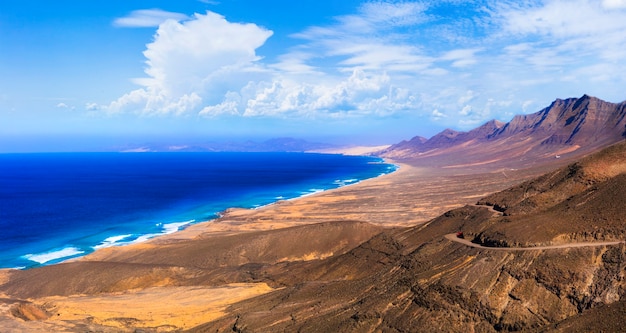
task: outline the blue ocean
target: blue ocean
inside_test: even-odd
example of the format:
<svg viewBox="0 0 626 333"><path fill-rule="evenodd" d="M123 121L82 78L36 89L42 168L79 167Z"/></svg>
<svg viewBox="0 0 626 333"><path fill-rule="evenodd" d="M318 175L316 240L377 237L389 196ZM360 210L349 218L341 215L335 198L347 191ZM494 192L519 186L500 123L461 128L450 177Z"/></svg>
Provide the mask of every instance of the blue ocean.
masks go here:
<svg viewBox="0 0 626 333"><path fill-rule="evenodd" d="M393 171L396 167L374 157L298 153L46 153L36 154L0 154L0 268L29 268L56 263L90 253L99 248L141 242L156 236L178 231L188 225L213 219L222 211L230 207L253 208L325 190L347 185Z"/></svg>

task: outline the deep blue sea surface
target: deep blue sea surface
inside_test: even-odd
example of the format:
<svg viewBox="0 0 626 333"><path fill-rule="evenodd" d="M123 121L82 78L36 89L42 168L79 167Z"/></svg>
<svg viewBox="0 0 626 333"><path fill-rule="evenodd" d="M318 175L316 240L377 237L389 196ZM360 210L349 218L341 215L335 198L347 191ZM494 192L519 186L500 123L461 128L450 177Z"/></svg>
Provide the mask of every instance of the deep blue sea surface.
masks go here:
<svg viewBox="0 0 626 333"><path fill-rule="evenodd" d="M92 252L97 248L140 242L158 235L177 231L187 225L212 219L220 212L231 207L253 208L269 204L282 199L291 199L319 191L351 184L395 170L395 166L383 163L380 159L370 157L296 153L53 153L49 154L0 154L0 268L28 268L55 263Z"/></svg>

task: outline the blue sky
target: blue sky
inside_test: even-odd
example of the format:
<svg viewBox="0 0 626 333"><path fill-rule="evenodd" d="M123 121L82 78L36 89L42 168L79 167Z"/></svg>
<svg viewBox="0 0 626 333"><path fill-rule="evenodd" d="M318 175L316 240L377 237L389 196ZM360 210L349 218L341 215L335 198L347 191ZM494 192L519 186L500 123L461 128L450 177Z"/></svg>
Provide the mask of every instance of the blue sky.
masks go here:
<svg viewBox="0 0 626 333"><path fill-rule="evenodd" d="M556 98L578 97L586 93L616 103L626 99L626 0L430 1L256 1L248 0L114 1L108 2L60 0L54 1L5 0L0 3L0 151L95 150L152 142L179 144L221 140L256 139L290 136L312 140L348 144L386 144L420 135L428 137L445 128L469 130L491 119L508 121L516 114L537 112Z"/></svg>

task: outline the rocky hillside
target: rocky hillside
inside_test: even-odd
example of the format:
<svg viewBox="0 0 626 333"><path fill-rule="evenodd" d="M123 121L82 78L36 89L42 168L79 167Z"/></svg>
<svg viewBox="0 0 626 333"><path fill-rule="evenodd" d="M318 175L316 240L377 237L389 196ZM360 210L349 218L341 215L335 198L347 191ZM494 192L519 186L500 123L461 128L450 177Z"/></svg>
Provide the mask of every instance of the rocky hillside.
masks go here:
<svg viewBox="0 0 626 333"><path fill-rule="evenodd" d="M489 205L502 212L504 217L477 237L495 242L500 238L516 244L556 243L561 242L602 240L609 239L625 239L626 215L623 210L626 196L626 142L621 142L597 154L592 155L568 166L501 192L490 195L479 201L479 204Z"/></svg>
<svg viewBox="0 0 626 333"><path fill-rule="evenodd" d="M545 109L533 114L515 116L508 124L493 120L469 132L460 132L448 129L428 139L419 136L392 146L380 153L381 156L394 159L415 161L425 165L454 165L465 166L494 164L527 166L549 158L567 158L578 157L610 144L620 141L626 137L626 101L619 104L606 102L594 97L585 95L579 98L558 99Z"/></svg>
<svg viewBox="0 0 626 333"><path fill-rule="evenodd" d="M476 205L453 210L435 219L425 226L386 231L344 254L313 262L284 264L259 270L259 281L271 280L284 289L233 305L226 317L196 328L196 332L264 331L351 332L459 332L538 331L585 326L587 330L594 327L588 315L599 314L596 308L613 303L618 304L626 298L626 248L625 244L576 247L580 242L623 238L626 234L626 220L623 211L626 183L626 143L621 143L582 161L506 191L489 196ZM467 237L494 249L471 247L443 237L460 230L464 231ZM515 249L510 246L538 247L532 250ZM561 244L543 248L537 245ZM505 213L493 211L493 206Z"/></svg>

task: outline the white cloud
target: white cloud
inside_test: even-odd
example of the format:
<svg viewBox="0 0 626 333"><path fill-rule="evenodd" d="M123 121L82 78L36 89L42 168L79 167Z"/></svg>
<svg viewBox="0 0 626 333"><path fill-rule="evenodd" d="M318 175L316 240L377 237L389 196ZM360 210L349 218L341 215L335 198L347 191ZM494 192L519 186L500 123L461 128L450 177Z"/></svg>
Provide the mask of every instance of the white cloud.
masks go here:
<svg viewBox="0 0 626 333"><path fill-rule="evenodd" d="M160 25L153 43L148 44L145 52L148 77L133 80L145 87L129 92L106 107L108 112L132 111L143 114L182 114L196 110L200 115L211 117L223 115L251 117L265 116L282 117L288 116L309 117L368 114L384 115L417 106L417 98L405 88L392 85L390 76L379 68L418 70L428 67L427 60L415 55L417 51L408 46L381 45L377 46L352 44L326 51L350 56L345 61L337 63L339 71L347 74L332 75L320 71L308 61L321 55L303 51L295 51L282 55L280 63L263 65L254 50L262 45L272 32L251 24L230 23L217 14L209 12L205 15L195 15L193 19L181 23L170 20ZM383 22L394 25L405 25L415 20L409 17L413 6L401 6L393 7L389 4L377 3L363 9L367 17L366 22Z"/></svg>
<svg viewBox="0 0 626 333"><path fill-rule="evenodd" d="M608 93L621 97L626 80L626 16L624 1L566 0L501 1L485 0L478 5L465 1L445 0L441 1L372 1L364 3L354 14L337 17L329 24L309 27L292 36L294 45L271 59L263 58L256 54L273 32L253 24L232 23L216 13L197 14L182 22L167 20L161 23L152 43L148 44L145 52L147 77L135 79L142 87L121 97L106 107L109 112L135 112L143 114L199 114L206 117L290 117L303 119L400 115L410 113L433 120L444 126L458 126L467 128L494 118L506 121L512 114L534 112L554 99L590 94ZM463 10L467 17L446 16ZM446 12L437 6L456 7Z"/></svg>
<svg viewBox="0 0 626 333"><path fill-rule="evenodd" d="M543 2L535 6L521 7L517 5L512 6L510 3L499 8L500 18L505 29L512 33L545 35L560 38L579 36L597 35L602 33L613 32L617 29L626 27L623 11L606 11L600 2L592 0L552 0ZM604 6L619 7L624 1L603 1Z"/></svg>
<svg viewBox="0 0 626 333"><path fill-rule="evenodd" d="M165 21L171 19L177 21L188 19L187 15L179 13L166 11L159 9L144 9L142 10L136 10L132 12L127 16L115 19L112 25L119 27L157 27Z"/></svg>
<svg viewBox="0 0 626 333"><path fill-rule="evenodd" d="M437 109L434 109L431 114L431 118L436 121L442 119L442 118L446 118L449 117L445 114L441 112Z"/></svg>
<svg viewBox="0 0 626 333"><path fill-rule="evenodd" d="M390 77L384 73L379 75L368 74L360 70L356 70L347 78L337 82L312 83L304 81L276 77L271 81L251 82L237 93L231 91L220 103L204 107L200 114L206 116L217 116L222 114L239 115L246 117L271 116L276 117L295 116L308 118L364 115L382 115L416 107L418 101L404 89L393 87L390 83Z"/></svg>
<svg viewBox="0 0 626 333"><path fill-rule="evenodd" d="M429 20L424 12L429 6L418 2L405 2L383 1L378 1L374 2L366 2L361 6L360 11L362 15L356 16L348 16L346 17L364 21L366 25L372 26L377 23L381 23L387 26L395 27L410 26Z"/></svg>
<svg viewBox="0 0 626 333"><path fill-rule="evenodd" d="M62 102L59 103L55 106L58 108L68 108L70 107L66 104Z"/></svg>
<svg viewBox="0 0 626 333"><path fill-rule="evenodd" d="M475 92L471 90L467 90L467 92L463 95L459 97L458 102L457 100L458 105L464 105L470 102L476 98L477 96L476 92Z"/></svg>
<svg viewBox="0 0 626 333"><path fill-rule="evenodd" d="M430 67L433 62L433 59L419 54L417 48L407 45L394 45L382 43L378 44L364 43L342 43L329 52L330 55L335 55L346 56L347 58L338 64L345 66L346 70L351 71L356 68L374 70L401 71L407 71L422 72Z"/></svg>
<svg viewBox="0 0 626 333"><path fill-rule="evenodd" d="M446 61L450 61L452 62L451 66L459 68L467 67L476 63L477 62L475 54L482 50L479 48L474 48L472 49L457 49L446 52L440 59Z"/></svg>
<svg viewBox="0 0 626 333"><path fill-rule="evenodd" d="M546 96L551 93L553 99L557 97L570 97L586 93L607 99L615 98L617 102L624 99L623 92L619 92L614 86L623 85L626 72L626 47L626 12L621 7L624 1L564 0L529 1L520 6L518 2L494 3L492 18L501 28L500 32L492 34L502 41L510 39L509 45L504 45L506 52L493 60L501 65L496 69L504 73L507 81L515 83L514 78L521 86L541 88L535 95ZM525 99L537 97L537 96L520 97L520 104Z"/></svg>
<svg viewBox="0 0 626 333"><path fill-rule="evenodd" d="M525 100L527 101L523 101L522 106L523 113L527 113L535 111L537 111L530 108L530 107L536 103L532 100Z"/></svg>
<svg viewBox="0 0 626 333"><path fill-rule="evenodd" d="M99 104L95 103L86 103L85 105L85 109L89 111L97 111L101 109L101 106Z"/></svg>
<svg viewBox="0 0 626 333"><path fill-rule="evenodd" d="M602 5L604 8L611 9L622 9L626 8L626 0L602 0Z"/></svg>
<svg viewBox="0 0 626 333"><path fill-rule="evenodd" d="M347 73L355 69L361 69L395 71L411 71L418 72L428 70L435 59L424 55L418 47L406 42L407 35L397 31L405 28L418 25L430 20L424 13L428 6L419 2L372 1L364 3L357 14L337 17L335 25L323 26L314 26L292 36L305 41L305 48L318 50L315 56L309 57L310 62L328 57L339 57L338 62Z"/></svg>
<svg viewBox="0 0 626 333"><path fill-rule="evenodd" d="M207 106L202 109L199 114L203 116L212 117L218 116L226 114L227 115L239 115L238 108L238 103L235 101L225 101L219 104Z"/></svg>
<svg viewBox="0 0 626 333"><path fill-rule="evenodd" d="M296 51L288 54L283 55L279 57L280 62L275 64L270 65L269 67L277 70L283 72L294 74L320 74L316 68L305 63L314 56L309 52Z"/></svg>
<svg viewBox="0 0 626 333"><path fill-rule="evenodd" d="M465 105L461 111L460 110L459 115L464 116L470 115L472 112L472 106L469 105Z"/></svg>
<svg viewBox="0 0 626 333"><path fill-rule="evenodd" d="M217 14L208 11L205 15L195 14L193 19L184 22L166 21L159 26L153 41L144 52L147 66L145 70L148 77L134 81L145 87L128 93L111 103L106 109L110 112L119 112L130 111L146 114L182 114L197 109L204 103L214 100L221 100L230 87L240 88L242 80L248 80L261 70L254 64L259 58L255 52L273 33L253 24L230 23Z"/></svg>

